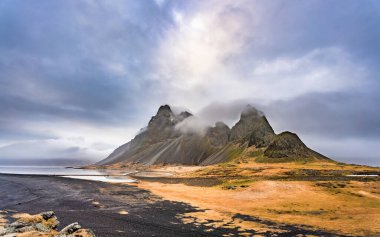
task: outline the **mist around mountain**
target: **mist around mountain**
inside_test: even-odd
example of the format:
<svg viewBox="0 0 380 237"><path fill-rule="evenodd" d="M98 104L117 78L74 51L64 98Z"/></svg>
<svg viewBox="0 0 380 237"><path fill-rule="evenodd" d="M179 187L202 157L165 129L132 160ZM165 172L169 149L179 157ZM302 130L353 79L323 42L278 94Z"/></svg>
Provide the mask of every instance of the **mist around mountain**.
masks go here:
<svg viewBox="0 0 380 237"><path fill-rule="evenodd" d="M238 155L246 148L256 148L260 155L257 161L266 162L306 161L330 160L330 159L312 150L306 146L296 134L289 132L285 132L276 134L264 114L264 113L249 105L246 106L241 113L239 121L231 128L221 121L216 122L214 126L208 126L198 118L187 111L183 111L178 113L173 112L169 105L163 105L158 110L156 115L151 118L146 128L141 129L140 133L132 140L113 151L106 159L102 160L95 164L100 166L116 164L133 164L146 165L169 164L192 165L210 165L229 161Z"/></svg>

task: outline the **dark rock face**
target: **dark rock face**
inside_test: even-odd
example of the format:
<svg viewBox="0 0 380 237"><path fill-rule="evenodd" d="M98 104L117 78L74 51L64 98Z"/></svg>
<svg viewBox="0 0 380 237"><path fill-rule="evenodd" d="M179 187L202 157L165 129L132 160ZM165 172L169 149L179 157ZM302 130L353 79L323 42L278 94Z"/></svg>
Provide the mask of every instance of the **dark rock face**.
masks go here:
<svg viewBox="0 0 380 237"><path fill-rule="evenodd" d="M186 132L179 129L182 125L187 126L192 126L190 122L194 122L195 117L190 113L186 111L179 114L175 114L168 105L163 105L158 110L156 115L152 117L146 128L142 130L134 139L118 148L105 159L95 165L108 165L118 163L129 164L129 163L146 165L161 164L209 165L227 161L231 158L237 148L241 146L254 146L258 148L267 147L265 155L271 158L297 156L300 158L305 157L309 157L313 152L313 157L323 157L305 146L297 135L287 132L276 136L272 128L263 113L248 105L241 115L240 120L230 129L227 125L222 122L217 122L214 127L208 127L204 133L194 132Z"/></svg>
<svg viewBox="0 0 380 237"><path fill-rule="evenodd" d="M264 155L270 158L295 158L300 159L298 158L321 159L329 159L312 150L305 145L296 134L287 131L282 133L275 136L273 140L265 151Z"/></svg>
<svg viewBox="0 0 380 237"><path fill-rule="evenodd" d="M148 127L145 134L145 143L151 144L177 136L178 136L178 131L177 133L174 129L175 124L178 122L179 118L176 117L168 105L165 105L160 107L156 115L152 117L148 124Z"/></svg>
<svg viewBox="0 0 380 237"><path fill-rule="evenodd" d="M230 132L230 128L225 124L222 122L217 122L214 127L209 128L207 132L206 136L209 142L212 146L218 147L222 147L226 145L229 141Z"/></svg>
<svg viewBox="0 0 380 237"><path fill-rule="evenodd" d="M192 133L184 134L175 128L176 125L186 119L192 116L192 114L186 111L182 112L178 115L174 114L168 104L160 107L156 115L151 118L146 129L129 142L118 148L107 158L97 163L97 165L107 165L121 162L134 163L138 163L146 165L161 164L175 164L198 165L205 159L214 152L214 147L208 143L205 138L197 134Z"/></svg>
<svg viewBox="0 0 380 237"><path fill-rule="evenodd" d="M246 110L242 112L240 120L235 124L231 130L231 134L230 141L237 142L244 142L248 141L250 146L263 147L268 146L270 142L273 138L275 134L272 128L263 113L250 106L247 106Z"/></svg>

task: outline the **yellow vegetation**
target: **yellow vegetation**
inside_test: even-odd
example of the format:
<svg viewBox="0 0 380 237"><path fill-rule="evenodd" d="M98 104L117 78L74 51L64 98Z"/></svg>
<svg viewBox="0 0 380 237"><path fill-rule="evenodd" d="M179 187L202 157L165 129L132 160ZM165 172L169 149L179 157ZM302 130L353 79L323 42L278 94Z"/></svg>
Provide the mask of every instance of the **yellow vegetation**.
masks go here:
<svg viewBox="0 0 380 237"><path fill-rule="evenodd" d="M155 182L141 181L137 186L149 190L155 194L169 200L186 202L208 211L191 212L177 217L186 222L204 223L206 219L218 221L213 224L215 228L230 222L231 227L237 227L241 230L265 230L268 226L231 218L237 213L245 214L280 223L307 225L319 229L342 234L365 236L380 236L380 183L378 178L361 179L347 178L347 174L358 172L379 172L380 168L355 165L345 165L332 162L295 163L268 164L255 162L255 157L250 157L246 153L231 162L202 168L170 167L155 168L156 171L173 173L173 178L212 178L221 180L222 184L211 187L188 186L184 184L171 184Z"/></svg>

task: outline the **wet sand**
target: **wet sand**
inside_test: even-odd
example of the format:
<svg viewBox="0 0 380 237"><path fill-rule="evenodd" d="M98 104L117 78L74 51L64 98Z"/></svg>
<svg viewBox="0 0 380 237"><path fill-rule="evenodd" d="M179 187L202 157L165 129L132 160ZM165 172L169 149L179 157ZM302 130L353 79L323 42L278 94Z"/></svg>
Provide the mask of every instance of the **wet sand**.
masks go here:
<svg viewBox="0 0 380 237"><path fill-rule="evenodd" d="M70 179L59 177L23 175L0 175L0 210L7 210L11 212L18 212L37 213L48 210L55 211L63 226L77 221L84 226L93 230L98 237L107 236L225 236L232 236L260 234L262 236L274 236L270 229L261 233L245 232L227 225L216 228L209 222L202 223L189 221L185 222L180 218L188 213L203 211L198 208L182 202L168 201L154 195L148 191L126 184L112 184L94 181ZM272 222L267 224L276 230L277 236L293 236L300 234L299 236L313 235L320 236L335 236L330 233L313 229L303 226L283 225ZM264 221L250 216L243 216L244 219L260 224Z"/></svg>

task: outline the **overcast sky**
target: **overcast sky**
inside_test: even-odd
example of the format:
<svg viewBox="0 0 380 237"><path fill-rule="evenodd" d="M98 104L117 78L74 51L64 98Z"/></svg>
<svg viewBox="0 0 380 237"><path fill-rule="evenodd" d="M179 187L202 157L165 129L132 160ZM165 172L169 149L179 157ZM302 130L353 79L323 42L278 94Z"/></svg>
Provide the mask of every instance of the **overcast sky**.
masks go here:
<svg viewBox="0 0 380 237"><path fill-rule="evenodd" d="M193 113L217 119L224 119L231 125L239 112L241 104L250 103L263 110L277 133L287 130L296 132L308 146L332 158L342 161L376 165L380 165L380 1L374 0L318 0L271 1L239 0L176 1L162 0L99 1L93 0L0 0L0 159L52 158L99 159L108 155L113 149L134 137L156 112L159 105L166 104L187 108Z"/></svg>

